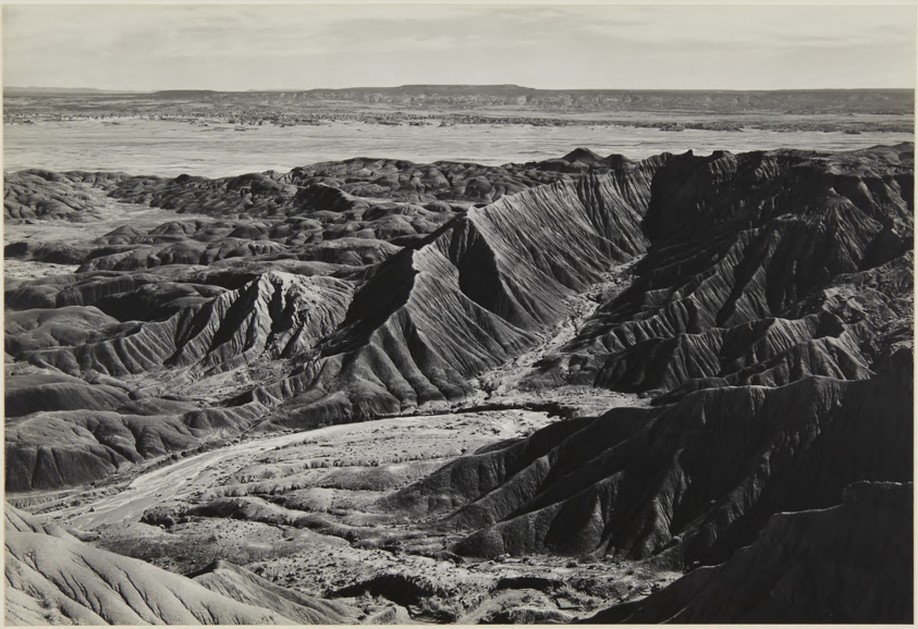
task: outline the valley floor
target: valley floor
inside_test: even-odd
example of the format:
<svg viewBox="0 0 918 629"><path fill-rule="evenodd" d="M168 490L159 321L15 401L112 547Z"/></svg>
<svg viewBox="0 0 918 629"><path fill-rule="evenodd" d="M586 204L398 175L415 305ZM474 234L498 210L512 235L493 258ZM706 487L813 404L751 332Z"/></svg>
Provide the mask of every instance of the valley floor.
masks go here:
<svg viewBox="0 0 918 629"><path fill-rule="evenodd" d="M500 410L403 417L327 427L305 432L242 437L216 448L175 460L156 461L94 486L66 491L9 495L10 503L82 532L92 545L144 560L177 573L190 574L220 560L240 565L277 584L308 596L336 598L356 609L354 622L457 621L471 624L486 619L510 621L573 620L612 602L632 600L675 579L679 574L648 566L611 560L583 561L555 556L500 557L492 560L465 559L449 552L455 537L432 522L415 522L379 506L378 500L461 455L498 442L524 436L557 420L540 411Z"/></svg>

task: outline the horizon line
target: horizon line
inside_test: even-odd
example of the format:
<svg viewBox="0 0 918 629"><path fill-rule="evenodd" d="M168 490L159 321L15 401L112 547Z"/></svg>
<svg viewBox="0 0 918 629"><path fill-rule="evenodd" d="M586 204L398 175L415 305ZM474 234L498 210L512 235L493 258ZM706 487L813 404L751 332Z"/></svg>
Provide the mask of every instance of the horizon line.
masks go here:
<svg viewBox="0 0 918 629"><path fill-rule="evenodd" d="M881 87L877 86L855 87L757 88L713 88L709 87L689 88L677 88L655 87L651 88L621 87L539 88L510 83L492 83L486 84L464 83L407 83L396 85L357 85L345 87L281 87L238 89L200 88L159 88L155 89L113 88L82 86L73 87L32 85L26 86L17 85L3 86L3 91L12 90L26 91L35 90L68 92L83 91L89 92L151 94L166 92L199 92L222 93L285 92L340 91L355 90L386 90L423 87L434 88L458 87L473 88L515 88L540 92L729 92L771 92L856 91L918 91L917 87Z"/></svg>

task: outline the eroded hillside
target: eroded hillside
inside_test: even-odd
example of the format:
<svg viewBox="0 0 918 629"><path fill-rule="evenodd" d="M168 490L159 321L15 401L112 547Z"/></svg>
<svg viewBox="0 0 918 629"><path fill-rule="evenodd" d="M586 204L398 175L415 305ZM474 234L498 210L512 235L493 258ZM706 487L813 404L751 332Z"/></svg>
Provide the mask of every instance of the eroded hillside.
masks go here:
<svg viewBox="0 0 918 629"><path fill-rule="evenodd" d="M782 600L763 607L741 601L731 613L709 607L737 571L764 570L768 552L757 549L785 517L792 553L809 549L807 517L775 515L823 509L852 545L862 538L850 520L852 483L908 483L912 478L913 145L832 154L792 151L662 155L638 162L579 149L558 160L500 167L362 159L224 179L143 177L114 173L13 172L6 180L6 488L15 504L88 532L84 543L65 537L47 543L108 566L94 573L155 569L147 564L121 564L119 552L192 577L203 587L195 601L183 600L174 618L202 620L213 596L231 597L242 607L226 622L343 620L573 621L602 611L596 619L774 620ZM21 563L38 541L8 537L8 551L16 560L17 621L38 617L44 595L63 616L78 621L173 620L173 616L144 616L135 605L106 612L61 590L75 566ZM877 602L894 621L905 615L898 590ZM341 558L316 572L320 552L340 545ZM799 610L801 620L840 619L816 606ZM845 620L871 618L869 605L842 610ZM689 610L682 601L696 591L713 592ZM641 597L700 565L705 565L652 597ZM276 553L253 541L278 535ZM218 537L228 530L235 546L221 549ZM893 515L869 525L892 527ZM833 541L812 552L824 558ZM768 570L794 572L778 561Z"/></svg>

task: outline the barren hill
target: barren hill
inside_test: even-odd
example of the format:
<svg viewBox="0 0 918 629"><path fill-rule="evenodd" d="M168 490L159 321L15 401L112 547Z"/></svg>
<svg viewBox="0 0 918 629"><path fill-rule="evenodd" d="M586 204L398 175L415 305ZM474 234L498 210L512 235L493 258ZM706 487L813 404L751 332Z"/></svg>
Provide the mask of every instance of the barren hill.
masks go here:
<svg viewBox="0 0 918 629"><path fill-rule="evenodd" d="M65 257L80 266L75 274L7 285L7 351L14 359L8 374L8 488L49 487L100 478L124 463L191 447L209 434L233 434L259 424L303 427L397 413L430 403L459 400L475 392L472 379L531 348L571 315L575 299L602 282L605 271L644 255L627 290L601 304L570 341L540 361L524 383L531 388L572 384L675 396L714 384L787 384L808 374L847 379L869 379L876 365L910 337L911 146L899 146L830 157L797 152L668 156L637 162L572 153L562 160L497 169L366 160L221 180L184 177L168 180L111 175L27 173L11 177L6 207L9 219L86 219L84 212L41 214L41 198L60 187L79 186L90 206L115 197L128 208L137 203L205 214L201 219L167 222L149 229L119 227L91 240L9 244L6 255L44 262ZM381 184L396 201L354 196L335 186L343 168L357 188L362 180ZM524 189L479 208L458 205L505 180ZM380 226L407 219L413 223L393 233ZM73 432L79 438L49 438Z"/></svg>
<svg viewBox="0 0 918 629"><path fill-rule="evenodd" d="M6 489L16 504L53 516L41 524L8 507L9 619L20 622L337 622L343 620L534 620L859 621L910 617L900 587L877 586L905 573L906 559L890 558L911 513L901 493L913 474L912 362L914 187L913 144L833 154L802 151L661 155L639 161L577 149L558 159L499 167L362 158L218 179L28 170L6 177L5 318ZM54 522L78 522L94 532L69 534ZM343 557L316 569L316 557L340 551ZM845 545L856 549L839 564L831 558ZM224 548L215 530L226 530L236 545ZM624 589L654 582L655 595ZM379 572L353 574L366 561ZM865 602L847 604L857 589Z"/></svg>
<svg viewBox="0 0 918 629"><path fill-rule="evenodd" d="M296 623L327 624L346 621L347 607L330 602L312 601L283 590L238 567L222 565L191 579L162 570L141 561L94 548L60 529L51 528L6 504L5 532L6 622L13 625L62 624L290 624Z"/></svg>
<svg viewBox="0 0 918 629"><path fill-rule="evenodd" d="M687 395L677 403L652 409L615 409L598 418L573 420L546 428L525 439L463 457L392 497L391 504L416 516L436 518L443 527L470 532L456 547L457 552L474 556L516 555L545 552L579 555L588 553L642 559L663 553L679 566L723 562L740 546L752 542L773 513L827 507L837 503L845 486L860 480L908 482L911 477L911 351L902 349L886 372L864 381L850 382L812 377L778 388L752 386L707 389Z"/></svg>

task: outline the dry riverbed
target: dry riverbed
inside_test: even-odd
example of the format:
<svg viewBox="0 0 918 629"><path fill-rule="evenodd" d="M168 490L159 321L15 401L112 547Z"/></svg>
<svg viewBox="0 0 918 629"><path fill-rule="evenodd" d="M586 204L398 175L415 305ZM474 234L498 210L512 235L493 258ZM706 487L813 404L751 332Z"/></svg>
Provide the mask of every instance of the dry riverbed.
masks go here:
<svg viewBox="0 0 918 629"><path fill-rule="evenodd" d="M543 412L514 409L381 419L302 432L244 439L173 462L153 462L113 481L73 491L15 496L13 502L82 532L81 536L98 546L142 559L185 575L221 559L241 565L282 586L313 596L339 598L361 611L356 621L377 623L422 621L475 623L483 620L526 622L571 620L609 603L638 597L678 576L649 565L545 556L483 560L459 557L447 551L455 538L377 506L378 499L424 476L458 456L502 440L524 436L556 420Z"/></svg>

